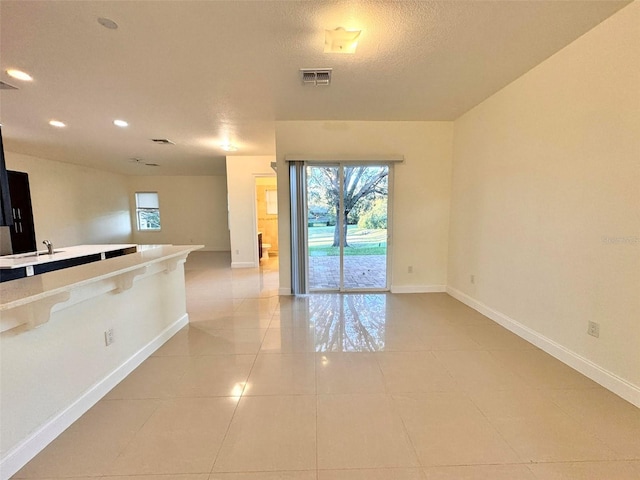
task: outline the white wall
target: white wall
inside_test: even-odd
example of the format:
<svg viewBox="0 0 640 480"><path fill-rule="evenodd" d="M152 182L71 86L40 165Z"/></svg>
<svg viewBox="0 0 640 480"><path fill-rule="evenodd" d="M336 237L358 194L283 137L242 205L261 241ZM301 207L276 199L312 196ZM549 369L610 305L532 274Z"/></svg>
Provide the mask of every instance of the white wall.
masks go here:
<svg viewBox="0 0 640 480"><path fill-rule="evenodd" d="M50 239L56 248L81 244L131 243L131 225L127 183L125 176L67 163L53 161L11 152L4 152L8 169L28 173L34 217L37 245L41 246L44 239Z"/></svg>
<svg viewBox="0 0 640 480"><path fill-rule="evenodd" d="M129 196L132 208L132 225L134 242L140 244L198 244L205 245L204 250L213 251L230 251L227 215L227 195L226 180L224 176L128 176L129 186ZM142 232L137 230L135 214L135 192L148 191L158 192L160 205L161 230Z"/></svg>
<svg viewBox="0 0 640 480"><path fill-rule="evenodd" d="M366 122L276 121L276 140L278 172L280 283L281 294L291 289L290 264L290 228L289 173L284 156L294 154L333 156L337 159L342 155L359 156L404 155L405 162L395 165L392 215L393 227L391 283L393 291L424 291L445 288L447 275L447 251L451 174L452 122ZM408 274L408 266L413 266L413 274Z"/></svg>
<svg viewBox="0 0 640 480"><path fill-rule="evenodd" d="M536 334L560 345L558 351L569 350L566 358L584 366L593 361L600 375L618 384L618 390L626 390L626 397L640 405L640 3L634 2L466 114L455 122L452 209L449 260L449 286L525 326ZM587 336L587 321L600 323L600 339ZM471 274L476 276L475 284L469 283Z"/></svg>
<svg viewBox="0 0 640 480"><path fill-rule="evenodd" d="M227 156L226 161L230 238L233 268L257 267L259 263L257 248L257 225L255 187L256 176L274 174L271 163L276 160L274 156ZM283 210L279 203L279 211Z"/></svg>

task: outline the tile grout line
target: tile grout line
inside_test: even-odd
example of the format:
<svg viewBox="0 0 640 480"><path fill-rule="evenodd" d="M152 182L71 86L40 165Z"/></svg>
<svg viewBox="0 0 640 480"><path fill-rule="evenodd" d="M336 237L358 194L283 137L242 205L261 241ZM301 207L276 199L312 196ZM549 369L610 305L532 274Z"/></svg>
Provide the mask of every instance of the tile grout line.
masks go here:
<svg viewBox="0 0 640 480"><path fill-rule="evenodd" d="M211 469L209 473L209 478L213 475L216 463L219 455L227 438L229 431L241 402L244 397L244 393L247 386L248 381L255 366L256 361L261 348L265 338L268 327L265 330L265 334L262 338L259 346L256 353L255 353L253 362L245 380L241 394L237 401L221 442L219 447L214 458ZM241 303L241 305L246 299L245 297ZM269 324L270 326L271 320Z"/></svg>

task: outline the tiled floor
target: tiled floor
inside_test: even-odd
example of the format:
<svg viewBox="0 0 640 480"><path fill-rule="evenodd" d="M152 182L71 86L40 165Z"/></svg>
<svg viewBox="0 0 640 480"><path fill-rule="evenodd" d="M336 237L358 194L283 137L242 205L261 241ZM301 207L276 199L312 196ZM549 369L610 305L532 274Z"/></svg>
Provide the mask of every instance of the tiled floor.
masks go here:
<svg viewBox="0 0 640 480"><path fill-rule="evenodd" d="M447 295L319 295L303 298L277 297L277 273L272 260L258 272L225 268L230 259L222 254L194 253L187 263L188 307L192 322L17 474L15 478L145 480L403 480L450 479L523 480L545 479L640 480L640 411Z"/></svg>

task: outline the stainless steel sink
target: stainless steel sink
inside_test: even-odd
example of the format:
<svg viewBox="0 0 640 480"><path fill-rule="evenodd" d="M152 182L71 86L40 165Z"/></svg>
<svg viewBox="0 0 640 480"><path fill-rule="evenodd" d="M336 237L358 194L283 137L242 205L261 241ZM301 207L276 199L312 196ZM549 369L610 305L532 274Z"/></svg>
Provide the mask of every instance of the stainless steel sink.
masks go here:
<svg viewBox="0 0 640 480"><path fill-rule="evenodd" d="M48 257L50 256L46 250L41 251L33 252L22 253L24 254L9 255L0 257L0 258L5 259L21 259L35 257ZM64 250L54 250L53 255L64 252Z"/></svg>

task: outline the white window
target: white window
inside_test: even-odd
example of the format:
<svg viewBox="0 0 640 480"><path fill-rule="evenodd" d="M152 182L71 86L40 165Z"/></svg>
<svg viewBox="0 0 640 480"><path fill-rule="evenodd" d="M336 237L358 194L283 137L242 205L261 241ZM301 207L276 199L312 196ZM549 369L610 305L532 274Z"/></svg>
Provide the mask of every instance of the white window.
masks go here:
<svg viewBox="0 0 640 480"><path fill-rule="evenodd" d="M278 215L277 194L277 190L266 190L266 206L267 214L272 215Z"/></svg>
<svg viewBox="0 0 640 480"><path fill-rule="evenodd" d="M135 192L136 206L137 226L139 231L158 231L161 229L160 218L159 201L157 192Z"/></svg>

